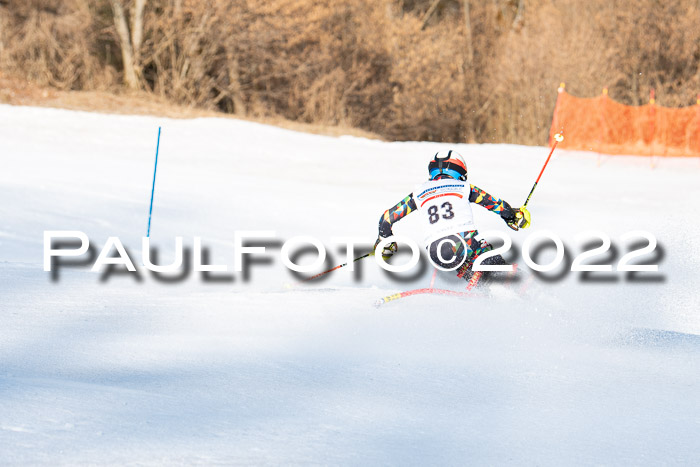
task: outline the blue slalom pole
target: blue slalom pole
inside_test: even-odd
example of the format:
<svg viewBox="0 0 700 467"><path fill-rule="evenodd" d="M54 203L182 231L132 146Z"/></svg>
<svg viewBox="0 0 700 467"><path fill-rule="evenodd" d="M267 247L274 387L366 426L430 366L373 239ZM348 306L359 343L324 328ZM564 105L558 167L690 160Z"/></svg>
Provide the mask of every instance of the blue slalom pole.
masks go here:
<svg viewBox="0 0 700 467"><path fill-rule="evenodd" d="M150 233L151 219L153 203L156 177L157 166L158 158L159 146L161 130L161 126L158 129L158 134L156 152L154 171L153 179L151 196L149 212L148 224L147 237L150 237Z"/></svg>

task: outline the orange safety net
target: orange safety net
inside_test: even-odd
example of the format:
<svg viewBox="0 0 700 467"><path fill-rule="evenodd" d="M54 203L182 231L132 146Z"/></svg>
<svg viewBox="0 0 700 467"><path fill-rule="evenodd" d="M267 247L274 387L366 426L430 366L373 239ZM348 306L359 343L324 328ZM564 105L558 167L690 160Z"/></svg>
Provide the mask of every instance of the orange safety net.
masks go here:
<svg viewBox="0 0 700 467"><path fill-rule="evenodd" d="M642 106L630 106L618 103L609 98L606 92L596 98L580 98L572 96L560 87L550 132L550 143L555 132L563 131L565 138L558 147L575 150L585 150L614 155L677 156L685 157L700 156L700 104L683 108L669 108L655 105L652 98L650 103Z"/></svg>

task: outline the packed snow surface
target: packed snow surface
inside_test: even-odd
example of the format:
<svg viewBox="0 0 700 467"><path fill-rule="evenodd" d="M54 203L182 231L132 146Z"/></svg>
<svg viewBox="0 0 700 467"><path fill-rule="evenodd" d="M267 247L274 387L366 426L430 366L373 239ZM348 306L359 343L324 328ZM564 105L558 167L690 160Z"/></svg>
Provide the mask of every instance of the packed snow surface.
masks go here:
<svg viewBox="0 0 700 467"><path fill-rule="evenodd" d="M517 206L524 201L548 153L547 147L382 142L358 138L309 135L244 121L207 118L189 120L107 115L41 108L0 106L0 464L229 464L560 465L583 464L633 465L694 464L700 457L700 315L699 160L604 156L557 150L531 200L532 229L512 233L498 217L480 207L473 208L480 231L503 231L515 242L511 260L520 264L517 280L482 290L473 297L413 296L374 307L377 298L430 285L431 267L392 279L369 257L303 287L281 262L279 244L299 234L318 238L329 250L328 267L345 262L345 252L333 243L335 237L353 237L372 245L380 215L426 178L428 160L438 149L457 148L467 159L470 182ZM539 278L523 261L518 250L527 237L547 229L564 241L569 262L596 238L576 236L594 229L611 237L613 250L596 258L614 267L635 240L622 240L625 232L644 230L656 236L658 247L638 261L659 264L659 273L576 273L558 269ZM141 274L118 269L90 272L90 262L43 271L44 230L85 231L97 255L110 237L119 237ZM141 238L146 235L157 131L162 128L150 240L163 265L175 259L175 238L181 236L189 252L199 236L210 264L227 265L229 273L212 273L210 281L194 270L185 277L155 276L143 269ZM255 256L246 279L234 271L234 232L273 231L264 255ZM398 222L394 233L421 240L418 214ZM464 283L440 272L435 287L464 291ZM555 251L547 246L538 261L545 264ZM298 263L312 262L314 254L304 253Z"/></svg>

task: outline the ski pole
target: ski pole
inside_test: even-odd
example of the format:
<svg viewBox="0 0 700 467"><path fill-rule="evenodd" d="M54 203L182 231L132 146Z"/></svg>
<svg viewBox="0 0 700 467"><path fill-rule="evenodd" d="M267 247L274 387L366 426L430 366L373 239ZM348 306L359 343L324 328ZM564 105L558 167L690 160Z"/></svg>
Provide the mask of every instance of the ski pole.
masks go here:
<svg viewBox="0 0 700 467"><path fill-rule="evenodd" d="M324 272L322 272L311 277L303 280L302 282L307 282L317 278L331 272L343 267L347 266L350 262L345 263L337 266ZM371 252L356 258L353 260L352 263L357 262L357 261L374 255L376 253L373 251Z"/></svg>
<svg viewBox="0 0 700 467"><path fill-rule="evenodd" d="M559 142L563 141L564 138L562 133L558 133L553 136L555 141L543 166L529 194L523 206L526 207L545 169L556 147Z"/></svg>

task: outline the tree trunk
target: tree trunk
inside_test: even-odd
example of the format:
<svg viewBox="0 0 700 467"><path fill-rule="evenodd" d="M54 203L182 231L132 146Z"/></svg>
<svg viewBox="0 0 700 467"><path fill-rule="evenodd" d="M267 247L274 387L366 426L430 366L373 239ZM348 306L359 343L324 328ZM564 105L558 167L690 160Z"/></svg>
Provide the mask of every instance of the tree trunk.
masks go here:
<svg viewBox="0 0 700 467"><path fill-rule="evenodd" d="M3 34L4 32L2 28L2 21L0 21L0 60L1 62L4 58L3 56L4 54L4 47Z"/></svg>
<svg viewBox="0 0 700 467"><path fill-rule="evenodd" d="M428 22L437 8L441 0L434 0L424 15L421 21L422 21L421 30L423 30L426 26Z"/></svg>
<svg viewBox="0 0 700 467"><path fill-rule="evenodd" d="M230 52L227 57L228 67L228 74L230 85L231 96L234 108L233 109L233 114L240 116L246 116L246 106L243 97L240 84L240 78L238 61L237 61Z"/></svg>
<svg viewBox="0 0 700 467"><path fill-rule="evenodd" d="M140 55L143 33L143 12L146 4L146 0L135 0L135 4L132 13L132 25L131 33L132 47L134 55L134 64L140 75Z"/></svg>
<svg viewBox="0 0 700 467"><path fill-rule="evenodd" d="M463 0L463 5L465 25L466 47L468 63L470 67L472 66L474 53L473 49L472 36L472 32L470 16L470 9L469 0Z"/></svg>
<svg viewBox="0 0 700 467"><path fill-rule="evenodd" d="M464 106L467 111L463 118L463 122L466 135L466 142L471 143L475 142L475 114L467 110L475 107L478 103L476 101L478 95L475 78L474 67L474 53L472 39L472 35L469 0L463 0L463 4L465 27L465 50L463 62L464 72L463 76L465 97L468 101Z"/></svg>
<svg viewBox="0 0 700 467"><path fill-rule="evenodd" d="M511 29L515 28L519 26L522 20L524 11L524 0L519 0L518 3L517 11L511 26Z"/></svg>
<svg viewBox="0 0 700 467"><path fill-rule="evenodd" d="M120 0L110 0L113 13L115 26L119 37L124 71L124 81L127 87L132 90L138 90L140 87L138 68L138 62L135 49L136 44L135 40L138 40L138 47L140 50L140 45L143 25L142 18L143 8L145 5L145 0L136 0L136 7L133 12L132 19L136 24L132 25L132 34L130 37L128 21L122 4Z"/></svg>

